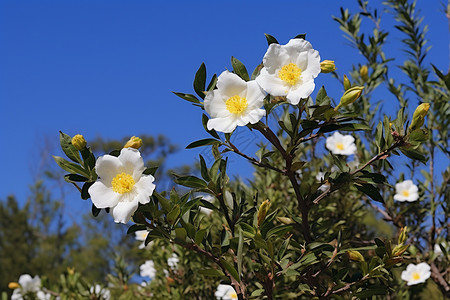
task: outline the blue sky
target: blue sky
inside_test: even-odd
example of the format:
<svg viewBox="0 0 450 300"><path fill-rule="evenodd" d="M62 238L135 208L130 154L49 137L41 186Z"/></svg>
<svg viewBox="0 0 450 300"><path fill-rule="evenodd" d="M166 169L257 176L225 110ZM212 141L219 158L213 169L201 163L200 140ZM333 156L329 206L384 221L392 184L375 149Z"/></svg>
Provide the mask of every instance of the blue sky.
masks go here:
<svg viewBox="0 0 450 300"><path fill-rule="evenodd" d="M2 168L0 175L0 199L4 199L10 194L15 194L22 202L29 193L28 186L33 183L33 177L43 166L38 160L45 141L57 144L59 129L70 135L81 133L89 140L99 136L110 138L144 134L164 134L182 148L192 141L206 137L201 124L201 111L173 95L171 91L193 93L192 82L195 72L201 63L205 61L209 75L231 68L230 57L234 56L244 62L250 72L259 64L267 48L264 32L273 35L283 44L298 34L307 32L307 38L320 53L322 59L335 59L341 76L354 63L362 62L356 51L349 46L331 15L339 15L340 6L356 9L356 0L288 1L102 1L98 0L32 1L0 0L0 119L2 123L0 131L0 161ZM441 1L421 1L419 7L424 13L426 23L430 24L429 40L433 47L429 55L433 62L444 71L448 66L448 23L442 11ZM330 95L338 100L342 92L341 88L331 76L321 75L316 81L316 88L325 84ZM174 165L197 160L199 150L185 150L170 159ZM400 37L394 34L389 39L389 44L398 45ZM385 108L392 110L391 98L386 95ZM242 176L251 176L250 168L243 168ZM241 173L236 162L234 174ZM392 25L392 20L387 18L382 21ZM44 164L53 162L50 158Z"/></svg>

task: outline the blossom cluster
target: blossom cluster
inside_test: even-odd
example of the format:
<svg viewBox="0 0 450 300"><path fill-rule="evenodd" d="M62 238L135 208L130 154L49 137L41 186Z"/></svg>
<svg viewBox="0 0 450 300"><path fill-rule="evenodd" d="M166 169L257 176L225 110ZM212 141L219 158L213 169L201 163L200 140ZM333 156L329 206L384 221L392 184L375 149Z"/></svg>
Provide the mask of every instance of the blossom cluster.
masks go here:
<svg viewBox="0 0 450 300"><path fill-rule="evenodd" d="M286 45L270 44L268 49L263 59L263 67L256 79L246 82L237 75L225 70L218 78L216 89L208 92L205 98L204 105L206 111L211 117L207 124L209 130L214 129L221 132L230 133L238 126L257 123L267 113L262 108L266 92L273 96L285 96L289 104L296 105L303 98L307 98L313 91L315 87L314 79L321 71L319 52L313 49L311 44L303 39L291 39Z"/></svg>

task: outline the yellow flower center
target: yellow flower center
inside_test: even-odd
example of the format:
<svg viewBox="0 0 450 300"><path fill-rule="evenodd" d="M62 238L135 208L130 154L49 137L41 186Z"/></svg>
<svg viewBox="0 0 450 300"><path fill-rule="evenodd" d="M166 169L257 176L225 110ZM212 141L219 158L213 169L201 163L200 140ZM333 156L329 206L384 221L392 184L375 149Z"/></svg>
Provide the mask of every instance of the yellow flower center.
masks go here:
<svg viewBox="0 0 450 300"><path fill-rule="evenodd" d="M338 142L336 145L336 147L337 149L342 151L343 149L344 151L344 144L342 142Z"/></svg>
<svg viewBox="0 0 450 300"><path fill-rule="evenodd" d="M295 85L299 79L301 74L301 70L297 65L293 63L289 63L289 64L283 66L278 73L278 77L287 83L291 85Z"/></svg>
<svg viewBox="0 0 450 300"><path fill-rule="evenodd" d="M232 113L235 114L240 114L244 112L248 105L246 98L243 98L237 95L231 97L225 102L227 110Z"/></svg>
<svg viewBox="0 0 450 300"><path fill-rule="evenodd" d="M413 272L412 275L412 279L415 280L419 280L421 276L420 275L418 272Z"/></svg>
<svg viewBox="0 0 450 300"><path fill-rule="evenodd" d="M122 194L129 192L130 192L135 184L135 182L132 176L123 172L114 177L111 183L113 191Z"/></svg>
<svg viewBox="0 0 450 300"><path fill-rule="evenodd" d="M409 197L410 195L409 191L408 190L404 190L403 189L402 194L404 197Z"/></svg>
<svg viewBox="0 0 450 300"><path fill-rule="evenodd" d="M237 294L235 293L231 293L230 297L233 299L238 299Z"/></svg>

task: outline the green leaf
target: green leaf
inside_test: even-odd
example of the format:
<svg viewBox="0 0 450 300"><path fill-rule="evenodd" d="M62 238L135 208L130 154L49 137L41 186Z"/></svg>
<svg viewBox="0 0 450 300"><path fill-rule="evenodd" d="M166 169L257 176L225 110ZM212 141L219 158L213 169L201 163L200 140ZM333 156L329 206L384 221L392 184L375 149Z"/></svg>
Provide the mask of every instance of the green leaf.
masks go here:
<svg viewBox="0 0 450 300"><path fill-rule="evenodd" d="M177 220L180 215L181 209L180 211L180 207L177 203L167 215L167 221L172 225L174 225L175 224Z"/></svg>
<svg viewBox="0 0 450 300"><path fill-rule="evenodd" d="M217 81L218 79L216 74L214 74L211 79L210 83L208 85L207 90L208 92L214 89L217 83Z"/></svg>
<svg viewBox="0 0 450 300"><path fill-rule="evenodd" d="M205 161L202 155L199 155L200 163L200 169L202 178L206 181L210 181L211 179L209 175L207 166Z"/></svg>
<svg viewBox="0 0 450 300"><path fill-rule="evenodd" d="M249 81L250 80L247 69L243 63L234 57L232 55L231 59L231 63L233 68L234 73L238 75L239 77L245 81Z"/></svg>
<svg viewBox="0 0 450 300"><path fill-rule="evenodd" d="M96 217L97 217L101 210L102 209L97 208L94 204L92 204L92 208L91 211L93 216Z"/></svg>
<svg viewBox="0 0 450 300"><path fill-rule="evenodd" d="M207 188L207 183L203 180L197 177L193 176L182 176L180 177L176 177L174 181L178 184L184 186L188 187L201 189L202 188Z"/></svg>
<svg viewBox="0 0 450 300"><path fill-rule="evenodd" d="M316 105L320 105L318 106L325 105L330 105L330 98L328 97L324 86L322 86L318 92L316 98Z"/></svg>
<svg viewBox="0 0 450 300"><path fill-rule="evenodd" d="M198 270L198 273L205 276L218 277L222 277L226 275L220 270L216 269L209 268L211 269L208 269Z"/></svg>
<svg viewBox="0 0 450 300"><path fill-rule="evenodd" d="M375 295L385 295L387 292L388 291L386 287L382 286L368 286L362 291L355 294L354 295L355 297L359 299L364 298L369 298Z"/></svg>
<svg viewBox="0 0 450 300"><path fill-rule="evenodd" d="M176 92L171 92L173 93L177 96L183 99L193 103L201 103L196 96L192 95L193 94L188 94Z"/></svg>
<svg viewBox="0 0 450 300"><path fill-rule="evenodd" d="M177 239L184 242L186 241L187 233L186 229L185 229L181 227L177 227L179 228L175 228L175 235Z"/></svg>
<svg viewBox="0 0 450 300"><path fill-rule="evenodd" d="M134 233L138 231L145 230L147 230L146 225L140 224L133 224L133 225L129 227L127 231L127 235L130 234Z"/></svg>
<svg viewBox="0 0 450 300"><path fill-rule="evenodd" d="M362 183L355 183L355 187L360 191L367 195L374 200L379 202L384 203L384 199L383 198L376 187L371 184L367 183L366 184Z"/></svg>
<svg viewBox="0 0 450 300"><path fill-rule="evenodd" d="M279 43L276 39L276 38L266 33L265 32L265 36L267 40L268 44L269 45L275 43L275 44L279 44Z"/></svg>
<svg viewBox="0 0 450 300"><path fill-rule="evenodd" d="M206 67L204 63L202 63L195 75L194 82L193 87L194 85L194 89L198 96L199 96L203 99L205 98L205 94L204 93L206 90L205 86L206 84Z"/></svg>
<svg viewBox="0 0 450 300"><path fill-rule="evenodd" d="M236 281L240 282L239 274L238 273L234 266L224 259L222 258L220 258L220 262L222 265L230 274Z"/></svg>
<svg viewBox="0 0 450 300"><path fill-rule="evenodd" d="M195 234L195 244L200 245L201 245L204 238L207 232L207 229L202 229L198 231Z"/></svg>
<svg viewBox="0 0 450 300"><path fill-rule="evenodd" d="M158 166L153 167L147 168L146 168L143 173L145 175L150 175L154 176L158 168Z"/></svg>
<svg viewBox="0 0 450 300"><path fill-rule="evenodd" d="M293 226L291 225L281 225L270 229L267 233L265 239L269 239L270 237L274 235L281 238L282 237L289 231L292 230Z"/></svg>
<svg viewBox="0 0 450 300"><path fill-rule="evenodd" d="M400 151L409 158L417 160L425 164L426 163L428 159L422 154L417 150L412 149L400 148Z"/></svg>
<svg viewBox="0 0 450 300"><path fill-rule="evenodd" d="M305 39L306 38L306 34L300 34L296 36L295 35L294 39Z"/></svg>
<svg viewBox="0 0 450 300"><path fill-rule="evenodd" d="M264 66L263 64L259 64L254 70L252 73L251 78L251 80L255 80L256 78L259 74L261 70Z"/></svg>
<svg viewBox="0 0 450 300"><path fill-rule="evenodd" d="M78 150L72 145L70 136L60 131L60 141L61 147L63 151L67 156L69 158L73 161L79 163L81 163L80 155Z"/></svg>
<svg viewBox="0 0 450 300"><path fill-rule="evenodd" d="M66 174L68 175L64 175L64 179L68 182L84 182L88 181L88 178L85 177L77 174Z"/></svg>
<svg viewBox="0 0 450 300"><path fill-rule="evenodd" d="M376 128L375 135L375 141L378 148L380 152L384 149L385 141L384 142L383 131L383 125L381 121L380 121Z"/></svg>
<svg viewBox="0 0 450 300"><path fill-rule="evenodd" d="M53 157L58 165L64 170L70 173L76 174L80 174L85 177L89 178L90 176L89 172L87 172L84 168L77 164L70 162L66 160L61 157L55 156L53 156Z"/></svg>
<svg viewBox="0 0 450 300"><path fill-rule="evenodd" d="M428 131L425 129L416 129L409 134L408 142L423 142L427 140L428 138Z"/></svg>
<svg viewBox="0 0 450 300"><path fill-rule="evenodd" d="M90 196L88 192L88 189L95 183L93 182L87 182L83 185L81 193L81 198L84 200L86 200L90 198Z"/></svg>
<svg viewBox="0 0 450 300"><path fill-rule="evenodd" d="M243 254L243 241L244 243L243 233L242 229L239 229L239 236L238 243L237 256L238 274L242 274L242 270Z"/></svg>
<svg viewBox="0 0 450 300"><path fill-rule="evenodd" d="M215 144L221 144L221 141L214 139L209 138L207 139L197 140L197 141L190 143L187 147L186 145L186 149L190 149L203 146Z"/></svg>

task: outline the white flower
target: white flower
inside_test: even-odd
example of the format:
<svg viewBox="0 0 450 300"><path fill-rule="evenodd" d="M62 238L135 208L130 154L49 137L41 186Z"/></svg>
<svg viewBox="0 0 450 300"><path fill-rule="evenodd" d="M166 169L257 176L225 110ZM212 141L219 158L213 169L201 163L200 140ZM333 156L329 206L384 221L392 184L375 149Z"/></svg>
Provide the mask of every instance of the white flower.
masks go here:
<svg viewBox="0 0 450 300"><path fill-rule="evenodd" d="M413 184L412 180L405 180L405 181L398 183L395 185L396 193L394 196L394 200L400 201L402 202L406 201L411 202L418 200L419 196L418 193L418 187L414 184Z"/></svg>
<svg viewBox="0 0 450 300"><path fill-rule="evenodd" d="M313 49L311 44L303 39L292 39L285 45L281 45L273 43L269 47L263 59L263 66L256 80L261 87L267 92L273 96L286 96L288 102L294 105L298 104L301 98L307 98L313 91L315 87L314 78L316 78L321 71L320 64L320 57L319 52Z"/></svg>
<svg viewBox="0 0 450 300"><path fill-rule="evenodd" d="M31 293L37 293L40 291L41 285L41 279L37 275L33 278L28 274L24 274L19 277L19 278L18 282L20 286L20 288L15 289L11 297L11 300L16 300L25 299L23 298L26 294Z"/></svg>
<svg viewBox="0 0 450 300"><path fill-rule="evenodd" d="M95 299L104 300L109 300L111 297L109 289L103 288L100 285L96 284L95 286L91 286L90 291L91 294L96 294L94 295L98 297Z"/></svg>
<svg viewBox="0 0 450 300"><path fill-rule="evenodd" d="M220 284L217 288L215 295L218 300L229 300L238 299L237 294L234 289L231 285L228 285Z"/></svg>
<svg viewBox="0 0 450 300"><path fill-rule="evenodd" d="M145 241L149 232L146 230L140 230L135 232L135 239L143 242L139 245L139 249L142 249L146 247L145 245ZM147 246L150 247L153 242L152 240Z"/></svg>
<svg viewBox="0 0 450 300"><path fill-rule="evenodd" d="M93 203L98 208L111 208L111 212L115 222L127 223L138 207L138 203L145 204L150 201L149 197L151 196L155 188L153 182L155 178L151 175L143 175L145 168L144 163L139 151L133 148L123 148L118 157L109 155L105 155L97 159L95 169L99 179L88 189Z"/></svg>
<svg viewBox="0 0 450 300"><path fill-rule="evenodd" d="M154 262L151 260L147 260L144 264L140 266L140 275L143 277L147 277L154 278L156 274L156 270L154 266Z"/></svg>
<svg viewBox="0 0 450 300"><path fill-rule="evenodd" d="M320 181L321 183L324 179L325 173L319 171L316 175L316 180ZM319 190L323 192L327 190L329 185L329 183L326 183L322 184L319 188Z"/></svg>
<svg viewBox="0 0 450 300"><path fill-rule="evenodd" d="M442 250L439 245L439 243L436 243L434 246L434 253L437 255L435 256L439 256L443 254Z"/></svg>
<svg viewBox="0 0 450 300"><path fill-rule="evenodd" d="M206 111L212 118L208 120L207 127L209 130L214 129L221 132L228 133L232 132L237 126L244 126L249 123L254 124L258 122L265 114L265 110L259 108L263 105L265 93L255 81L244 82L239 76L228 71L224 71L218 78L217 85L217 89L208 92L204 100L204 107Z"/></svg>
<svg viewBox="0 0 450 300"><path fill-rule="evenodd" d="M338 132L335 132L334 134L326 139L326 148L332 152L333 154L346 155L350 155L355 154L357 150L356 146L354 142L355 140L353 136L349 135L343 135Z"/></svg>
<svg viewBox="0 0 450 300"><path fill-rule="evenodd" d="M402 272L401 277L401 279L407 281L408 286L417 284L425 282L430 276L431 274L430 270L430 266L426 263L419 263L418 265L410 264L407 266L406 270Z"/></svg>
<svg viewBox="0 0 450 300"><path fill-rule="evenodd" d="M178 264L179 260L178 256L174 253L173 253L172 257L168 258L167 262L169 267L172 269L176 269Z"/></svg>

